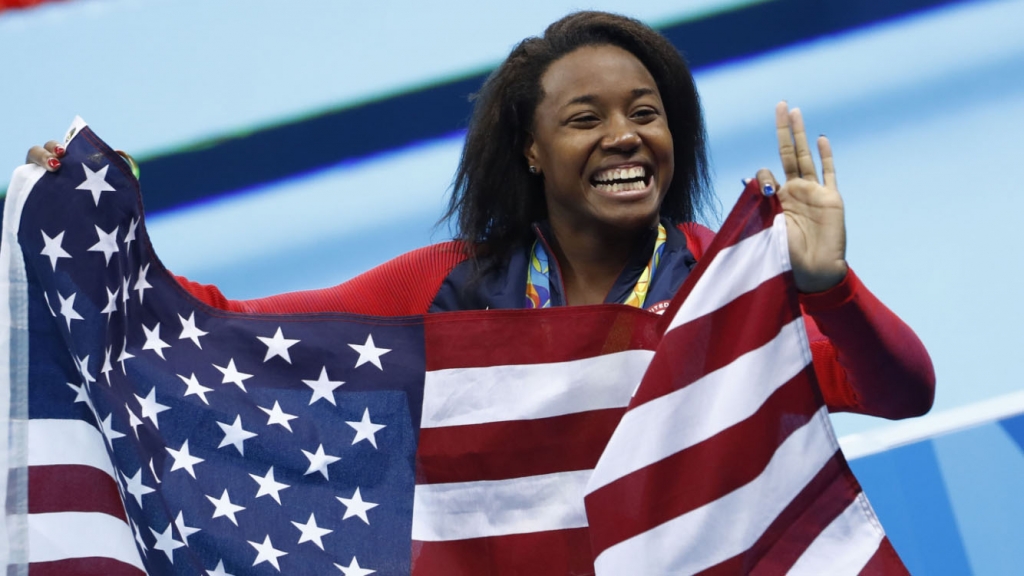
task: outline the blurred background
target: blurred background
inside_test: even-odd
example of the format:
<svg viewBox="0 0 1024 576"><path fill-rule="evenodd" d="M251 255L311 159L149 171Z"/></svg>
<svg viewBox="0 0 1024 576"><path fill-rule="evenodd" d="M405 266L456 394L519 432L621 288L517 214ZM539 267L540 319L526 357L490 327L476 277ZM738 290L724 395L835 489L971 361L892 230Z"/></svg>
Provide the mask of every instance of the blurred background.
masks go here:
<svg viewBox="0 0 1024 576"><path fill-rule="evenodd" d="M0 1L0 191L31 145L60 137L77 113L104 139L139 159L148 230L165 266L196 281L218 285L229 298L247 298L336 284L410 249L450 238L448 227L436 225L446 200L470 110L469 97L514 44L574 9L597 9L625 13L657 27L685 54L694 70L706 115L719 211L704 222L716 228L741 190L741 180L765 165L781 175L774 139L773 106L783 98L804 111L810 133L830 136L848 216L848 259L868 287L917 331L932 355L939 381L934 415L898 425L872 418L839 414L834 424L896 547L915 573L1016 573L1024 563L1024 497L1016 493L1024 478L1024 393L1022 349L1024 258L1014 246L1024 198L1014 175L1024 156L1024 2L924 0L711 0L448 2L297 0L287 2L211 0Z"/></svg>

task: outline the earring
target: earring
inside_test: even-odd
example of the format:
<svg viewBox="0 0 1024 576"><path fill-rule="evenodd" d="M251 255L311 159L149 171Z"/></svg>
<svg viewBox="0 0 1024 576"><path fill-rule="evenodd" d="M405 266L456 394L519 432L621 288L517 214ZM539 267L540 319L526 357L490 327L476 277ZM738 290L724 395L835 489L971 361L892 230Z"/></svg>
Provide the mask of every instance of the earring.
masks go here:
<svg viewBox="0 0 1024 576"><path fill-rule="evenodd" d="M529 173L533 175L537 175L539 172L538 168L536 166L530 165L528 169Z"/></svg>

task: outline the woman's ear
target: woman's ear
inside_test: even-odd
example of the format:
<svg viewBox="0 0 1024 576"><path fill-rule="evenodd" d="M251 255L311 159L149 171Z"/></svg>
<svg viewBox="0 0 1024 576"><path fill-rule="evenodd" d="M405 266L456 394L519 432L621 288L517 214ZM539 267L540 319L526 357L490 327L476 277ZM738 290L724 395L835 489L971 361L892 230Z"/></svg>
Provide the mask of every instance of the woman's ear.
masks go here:
<svg viewBox="0 0 1024 576"><path fill-rule="evenodd" d="M539 162L537 145L531 133L527 133L525 140L524 149L523 153L527 161L528 169L531 174L538 175L541 173Z"/></svg>

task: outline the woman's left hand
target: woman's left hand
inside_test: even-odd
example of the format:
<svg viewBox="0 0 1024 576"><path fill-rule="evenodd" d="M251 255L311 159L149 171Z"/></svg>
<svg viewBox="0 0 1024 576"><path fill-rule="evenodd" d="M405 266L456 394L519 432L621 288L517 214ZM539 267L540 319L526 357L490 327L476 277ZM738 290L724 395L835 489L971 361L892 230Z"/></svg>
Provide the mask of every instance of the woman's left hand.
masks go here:
<svg viewBox="0 0 1024 576"><path fill-rule="evenodd" d="M818 137L817 144L822 164L822 185L819 180L808 143L802 116L799 109L789 110L785 101L776 105L776 124L780 158L786 175L786 183L780 187L771 172L765 168L757 172L757 178L762 190L772 187L779 197L787 223L789 251L797 289L806 293L825 291L839 284L845 276L848 269L845 257L846 239L843 202L838 190L831 148L826 136Z"/></svg>

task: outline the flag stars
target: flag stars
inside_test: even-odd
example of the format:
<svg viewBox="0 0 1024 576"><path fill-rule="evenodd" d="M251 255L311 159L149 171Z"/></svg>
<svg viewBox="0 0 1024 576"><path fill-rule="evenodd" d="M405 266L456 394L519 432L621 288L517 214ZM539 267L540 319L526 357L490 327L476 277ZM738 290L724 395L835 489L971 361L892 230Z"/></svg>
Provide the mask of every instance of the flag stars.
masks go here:
<svg viewBox="0 0 1024 576"><path fill-rule="evenodd" d="M348 421L345 422L357 432L352 442L352 446L363 440L367 440L372 444L374 448L377 448L375 437L375 433L387 426L385 425L371 423L368 408L365 408L361 421L356 422Z"/></svg>
<svg viewBox="0 0 1024 576"><path fill-rule="evenodd" d="M196 346L202 350L202 346L199 340L199 337L207 335L208 333L197 328L195 323L194 310L188 319L186 319L179 314L178 316L182 326L181 334L179 336L179 340L184 339L191 339Z"/></svg>
<svg viewBox="0 0 1024 576"><path fill-rule="evenodd" d="M349 566L346 567L336 563L334 565L342 572L344 576L369 576L377 571L374 570L362 568L359 564L356 557L354 556Z"/></svg>
<svg viewBox="0 0 1024 576"><path fill-rule="evenodd" d="M136 240L136 229L140 219L133 218L130 224L124 240L126 248L126 252L129 252L131 243Z"/></svg>
<svg viewBox="0 0 1024 576"><path fill-rule="evenodd" d="M246 541L257 550L257 556L253 564L253 567L263 562L270 562L280 573L280 567L277 559L289 553L274 548L268 534L262 544L251 541Z"/></svg>
<svg viewBox="0 0 1024 576"><path fill-rule="evenodd" d="M140 404L142 418L149 418L157 429L159 427L157 418L159 413L169 410L170 407L157 403L155 396L155 385L150 391L145 398L141 397L135 393L134 396Z"/></svg>
<svg viewBox="0 0 1024 576"><path fill-rule="evenodd" d="M256 337L268 347L264 361L265 362L276 356L280 357L291 365L291 361L288 349L300 341L297 339L290 339L284 338L282 330L279 326L273 337Z"/></svg>
<svg viewBox="0 0 1024 576"><path fill-rule="evenodd" d="M175 450L169 447L165 448L174 460L171 471L183 469L187 471L195 480L196 477L194 466L205 460L191 455L189 449L187 438L179 450Z"/></svg>
<svg viewBox="0 0 1024 576"><path fill-rule="evenodd" d="M116 191L105 179L110 164L106 165L97 172L93 172L89 167L82 163L86 180L77 186L75 190L86 190L91 192L95 204L97 207L102 192L107 191Z"/></svg>
<svg viewBox="0 0 1024 576"><path fill-rule="evenodd" d="M142 347L143 350L152 350L162 359L166 360L163 353L163 348L168 348L171 346L160 339L160 324L158 321L152 329L146 327L143 323L142 327L145 334L146 340Z"/></svg>
<svg viewBox="0 0 1024 576"><path fill-rule="evenodd" d="M107 321L109 322L113 313L117 311L117 297L120 290L119 288L112 292L107 288L106 291L108 300L101 313L107 314Z"/></svg>
<svg viewBox="0 0 1024 576"><path fill-rule="evenodd" d="M144 485L142 481L142 469L141 467L133 477L127 478L122 472L122 477L124 480L126 487L126 491L135 498L139 507L142 508L142 496L154 492L154 489Z"/></svg>
<svg viewBox="0 0 1024 576"><path fill-rule="evenodd" d="M333 381L328 378L326 371L326 367L324 366L317 380L303 380L303 382L312 389L312 394L309 405L311 405L318 400L323 399L336 406L336 402L333 393L335 389L345 383L342 381Z"/></svg>
<svg viewBox="0 0 1024 576"><path fill-rule="evenodd" d="M87 251L102 252L105 257L105 262L108 267L112 254L119 252L116 238L119 227L115 227L112 232L106 232L97 225L94 225L98 238L97 243L90 247Z"/></svg>
<svg viewBox="0 0 1024 576"><path fill-rule="evenodd" d="M218 449L230 445L234 446L240 455L244 456L244 441L257 436L257 434L243 429L240 417L241 416L237 414L233 424L228 424L216 422L225 435L218 446Z"/></svg>
<svg viewBox="0 0 1024 576"><path fill-rule="evenodd" d="M109 373L113 370L111 361L111 357L112 347L108 346L105 350L104 359L102 366L101 371L100 371L104 376L109 387L110 385L110 377Z"/></svg>
<svg viewBox="0 0 1024 576"><path fill-rule="evenodd" d="M357 352L359 356L355 365L355 368L367 363L371 363L381 370L383 370L380 358L383 355L391 351L390 349L378 348L375 346L372 335L368 335L365 343L361 345L357 344L348 344L348 346Z"/></svg>
<svg viewBox="0 0 1024 576"><path fill-rule="evenodd" d="M278 401L275 401L273 408L269 409L258 406L262 411L269 415L267 425L276 424L280 425L285 428L290 432L293 432L289 422L297 418L296 416L283 412Z"/></svg>
<svg viewBox="0 0 1024 576"><path fill-rule="evenodd" d="M215 498L207 495L206 498L216 507L211 518L226 517L237 527L238 523L235 517L236 513L245 509L245 507L233 504L230 500L228 492L226 488L220 498Z"/></svg>
<svg viewBox="0 0 1024 576"><path fill-rule="evenodd" d="M368 511L378 506L377 503L368 502L363 500L360 491L358 486L351 498L336 497L346 507L346 511L342 519L343 520L353 517L360 517L368 526L370 523L367 514Z"/></svg>
<svg viewBox="0 0 1024 576"><path fill-rule="evenodd" d="M196 395L201 399L204 404L209 405L209 402L204 394L213 391L213 389L203 386L199 382L194 373L192 373L188 379L182 375L177 375L187 386L183 396Z"/></svg>
<svg viewBox="0 0 1024 576"><path fill-rule="evenodd" d="M60 258L72 258L72 256L62 248L62 242L65 231L62 231L54 237L50 238L45 231L41 231L44 243L44 247L40 255L48 257L51 263L51 267L55 272L56 264Z"/></svg>
<svg viewBox="0 0 1024 576"><path fill-rule="evenodd" d="M96 381L89 371L88 367L89 359L89 355L87 355L83 358L75 357L77 371L79 372L84 384L88 385L89 384Z"/></svg>
<svg viewBox="0 0 1024 576"><path fill-rule="evenodd" d="M250 474L251 478L258 483L259 487L256 498L269 495L280 505L281 503L279 492L282 490L290 487L289 485L277 482L274 476L274 469L272 465L265 476L261 477L254 474Z"/></svg>
<svg viewBox="0 0 1024 576"><path fill-rule="evenodd" d="M138 291L140 303L143 301L144 295L144 290L153 288L146 278L150 264L148 263L143 266L140 266L139 276L135 283L133 289Z"/></svg>
<svg viewBox="0 0 1024 576"><path fill-rule="evenodd" d="M125 336L123 343L123 347L117 361L121 364L123 374L126 375L125 361L134 357L135 356L127 351L127 340Z"/></svg>
<svg viewBox="0 0 1024 576"><path fill-rule="evenodd" d="M212 570L206 571L207 576L234 576L226 572L224 565L223 560L219 560L217 566Z"/></svg>
<svg viewBox="0 0 1024 576"><path fill-rule="evenodd" d="M312 474L317 472L321 473L324 478L329 480L327 466L340 461L340 457L328 455L324 452L323 444L320 444L316 452L312 453L302 450L302 452L310 462L309 467L304 475Z"/></svg>
<svg viewBox="0 0 1024 576"><path fill-rule="evenodd" d="M250 374L243 373L237 370L233 359L230 359L227 367L222 367L215 364L213 366L223 374L222 384L232 383L239 387L243 392L247 392L243 381L254 377Z"/></svg>
<svg viewBox="0 0 1024 576"><path fill-rule="evenodd" d="M129 415L129 424L135 434L137 439L139 438L138 431L137 427L143 423L128 406L126 403L125 407Z"/></svg>
<svg viewBox="0 0 1024 576"><path fill-rule="evenodd" d="M180 510L174 522L174 524L182 538L183 543L187 546L189 545L188 541L188 537L202 530L201 529L187 526L184 521L183 516L183 511Z"/></svg>
<svg viewBox="0 0 1024 576"><path fill-rule="evenodd" d="M66 300L58 291L58 296L60 304L60 309L59 314L65 317L68 330L70 331L72 320L83 320L83 317L74 310L74 302L78 293L72 293Z"/></svg>
<svg viewBox="0 0 1024 576"><path fill-rule="evenodd" d="M319 527L316 522L314 514L312 512L306 524L302 524L294 521L290 522L300 530L301 534L298 543L311 542L322 550L325 550L322 541L322 537L334 531L332 530Z"/></svg>
<svg viewBox="0 0 1024 576"><path fill-rule="evenodd" d="M101 423L101 430L103 435L106 440L111 451L113 451L112 440L124 437L125 435L113 429L112 424L112 419L113 413L110 413Z"/></svg>
<svg viewBox="0 0 1024 576"><path fill-rule="evenodd" d="M172 531L173 525L169 523L166 529L162 534L151 528L150 529L156 540L153 548L164 552L171 563L173 564L173 551L178 548L184 546L184 544L174 539Z"/></svg>

